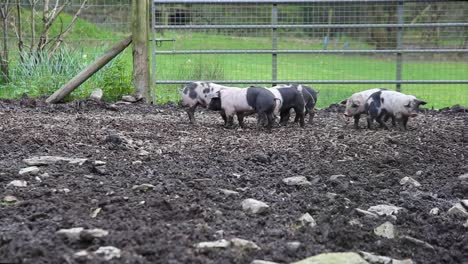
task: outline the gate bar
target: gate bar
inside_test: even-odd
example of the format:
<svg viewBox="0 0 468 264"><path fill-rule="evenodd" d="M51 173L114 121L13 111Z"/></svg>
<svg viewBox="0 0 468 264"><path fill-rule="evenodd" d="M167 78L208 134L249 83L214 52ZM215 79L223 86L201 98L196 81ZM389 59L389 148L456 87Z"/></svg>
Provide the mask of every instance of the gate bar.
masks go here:
<svg viewBox="0 0 468 264"><path fill-rule="evenodd" d="M411 49L403 49L381 50L275 50L264 49L260 50L188 50L166 51L156 51L155 54L171 54L169 55L177 54L272 54L276 53L287 54L315 54L319 53L326 54L338 54L342 53L363 54L386 53L468 53L468 49L427 49L423 50Z"/></svg>
<svg viewBox="0 0 468 264"><path fill-rule="evenodd" d="M291 84L295 83L302 84L399 84L397 83L404 84L468 84L468 80L403 80L399 81L393 80L276 80L275 83ZM206 81L214 82L220 84L271 84L273 80L201 80ZM155 82L158 84L187 84L196 80L163 80ZM200 79L195 81L201 81Z"/></svg>

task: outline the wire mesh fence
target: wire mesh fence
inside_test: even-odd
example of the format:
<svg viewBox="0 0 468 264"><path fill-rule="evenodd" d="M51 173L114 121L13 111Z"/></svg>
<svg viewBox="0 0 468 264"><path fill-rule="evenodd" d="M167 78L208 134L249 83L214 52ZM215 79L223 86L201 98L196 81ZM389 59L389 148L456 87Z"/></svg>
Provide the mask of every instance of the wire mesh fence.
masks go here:
<svg viewBox="0 0 468 264"><path fill-rule="evenodd" d="M254 84L268 85L287 82L300 82L314 85L321 93L319 105L324 106L338 101L352 92L370 87L387 87L414 94L432 102L433 106L439 107L456 104L468 105L468 3L460 1L262 1L184 1L155 0L152 5L155 61L153 70L158 96L163 99L177 100L177 88L189 81L204 80L243 86Z"/></svg>
<svg viewBox="0 0 468 264"><path fill-rule="evenodd" d="M0 98L17 97L24 93L32 96L49 95L69 80L100 55L114 43L130 34L131 14L131 0L62 0L58 1L36 0L4 0L0 5L0 39L1 65L8 65L8 76L0 78ZM118 57L74 92L72 96L81 98L89 95L93 88L103 88L105 97L111 98L125 92L132 93L131 58L131 52L126 52Z"/></svg>

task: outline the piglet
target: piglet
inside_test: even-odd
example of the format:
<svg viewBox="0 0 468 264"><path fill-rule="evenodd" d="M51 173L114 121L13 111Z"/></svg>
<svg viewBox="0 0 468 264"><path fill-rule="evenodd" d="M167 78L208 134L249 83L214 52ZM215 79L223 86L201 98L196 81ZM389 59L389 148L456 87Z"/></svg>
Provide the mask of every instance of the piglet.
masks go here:
<svg viewBox="0 0 468 264"><path fill-rule="evenodd" d="M370 129L374 120L376 120L382 128L389 129L382 118L386 116L393 116L403 129L406 130L409 117L413 117L417 116L417 111L420 105L425 105L426 102L418 99L412 95L407 95L399 92L388 90L381 90L370 95L366 102L365 107L368 116L367 123L368 128Z"/></svg>

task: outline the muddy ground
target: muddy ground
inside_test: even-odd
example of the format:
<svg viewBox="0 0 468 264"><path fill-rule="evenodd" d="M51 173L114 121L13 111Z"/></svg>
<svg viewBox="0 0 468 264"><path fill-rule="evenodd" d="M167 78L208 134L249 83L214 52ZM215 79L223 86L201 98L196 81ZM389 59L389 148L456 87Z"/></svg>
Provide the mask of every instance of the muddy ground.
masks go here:
<svg viewBox="0 0 468 264"><path fill-rule="evenodd" d="M317 113L314 125L301 129L292 123L288 127L274 128L271 133L256 130L254 117L247 119L248 129L226 130L221 125L221 118L215 113L197 112L198 126L189 125L185 113L176 106L119 105L116 110L90 102L77 102L54 106L30 100L12 101L2 100L0 105L0 191L2 200L0 210L0 263L100 263L105 261L97 256L85 261L73 255L80 250L94 251L102 246L113 246L122 250L121 257L108 263L249 263L255 259L287 263L325 252L365 251L398 259L411 259L416 263L468 263L468 228L463 226L467 218L446 213L459 199L468 199L468 181L457 177L468 172L466 125L468 114L429 111L409 121L410 131L353 129L345 126L335 109L322 110ZM38 175L19 175L19 170L27 166L22 159L48 155L89 159L82 165L63 162L41 167ZM255 242L261 250L233 248L200 250L193 247L196 243L221 239L241 238ZM107 236L74 241L57 234L57 230L72 227L101 228L110 232ZM357 212L355 208L366 209L377 204L390 204L404 208L395 216L368 217ZM269 212L259 215L243 212L241 203L246 197L261 200L270 206ZM388 239L374 235L374 228L387 221L393 223L397 231L396 238ZM287 186L281 179L292 176L304 176L313 184L304 186ZM318 224L314 227L303 226L296 219L308 212ZM399 180L408 175L421 183L420 187L401 185ZM13 180L26 180L28 186L21 188L6 185ZM154 184L154 190L132 190L133 185ZM16 196L18 202L7 202L3 200L6 195ZM302 242L297 250L286 244L293 241ZM225 195L220 189L234 190L239 194ZM95 160L107 162L105 167L94 165ZM428 213L435 207L440 209L438 216ZM341 173L343 177L330 177ZM407 236L421 240L416 242Z"/></svg>

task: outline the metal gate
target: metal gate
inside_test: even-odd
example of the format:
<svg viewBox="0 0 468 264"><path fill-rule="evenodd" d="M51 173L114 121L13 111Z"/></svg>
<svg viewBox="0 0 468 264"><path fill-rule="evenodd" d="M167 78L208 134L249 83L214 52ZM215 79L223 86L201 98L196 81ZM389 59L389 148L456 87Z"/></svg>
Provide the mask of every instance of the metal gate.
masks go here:
<svg viewBox="0 0 468 264"><path fill-rule="evenodd" d="M208 0L201 1L175 0L154 0L151 8L153 41L152 78L160 96L176 90L174 85L179 87L191 81L209 81L226 84L245 85L250 84L273 85L279 83L299 83L316 85L348 85L347 92L369 85L373 86L392 85L398 90L409 88L413 85L429 85L438 91L442 85L455 85L453 89L465 96L468 91L468 4L458 1L408 1L372 0L344 1L340 0L276 1ZM335 99L333 93L329 93L332 103ZM467 97L459 102L464 103Z"/></svg>

